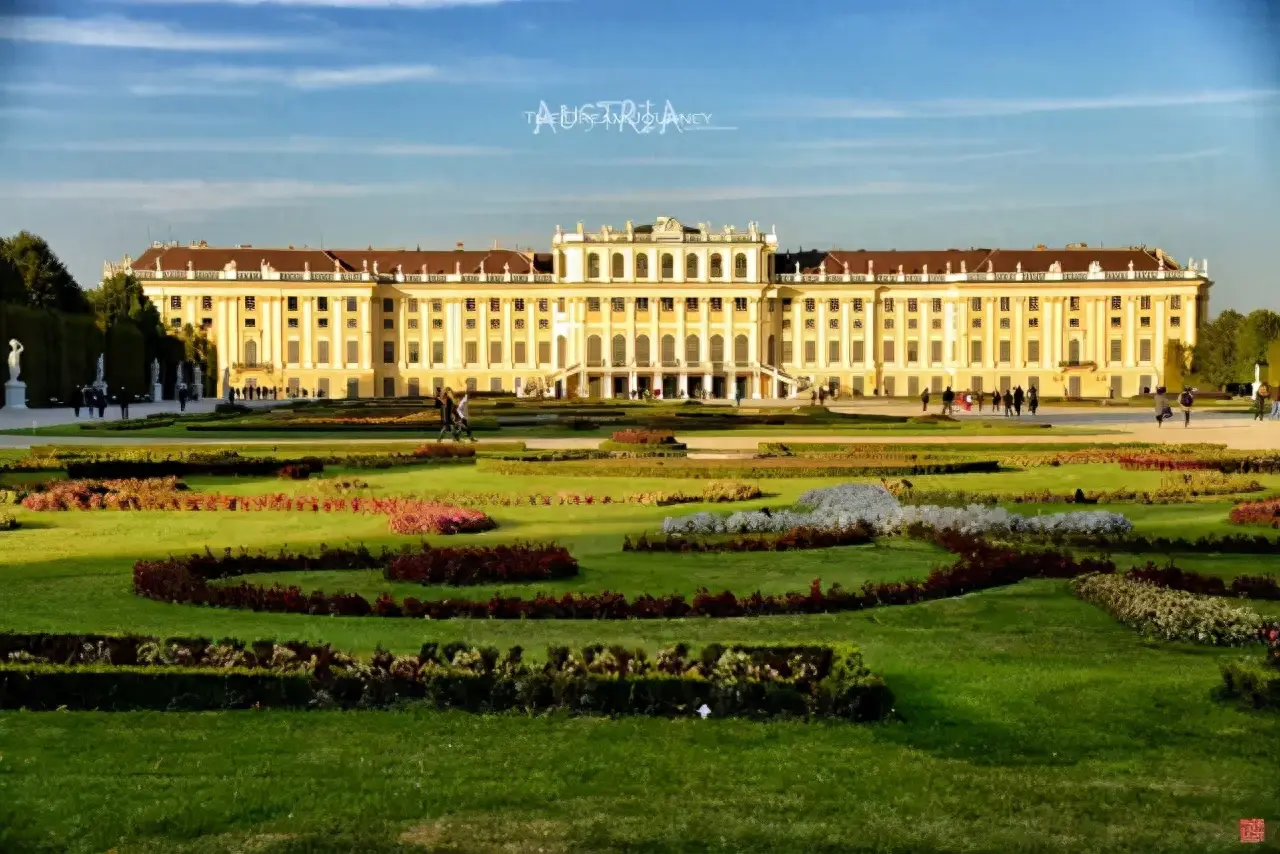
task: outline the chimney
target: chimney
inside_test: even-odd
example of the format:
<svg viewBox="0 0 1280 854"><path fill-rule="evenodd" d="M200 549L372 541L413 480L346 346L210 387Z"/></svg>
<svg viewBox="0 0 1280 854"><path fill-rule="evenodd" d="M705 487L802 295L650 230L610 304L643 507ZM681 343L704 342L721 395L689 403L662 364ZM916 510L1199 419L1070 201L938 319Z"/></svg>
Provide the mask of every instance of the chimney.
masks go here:
<svg viewBox="0 0 1280 854"><path fill-rule="evenodd" d="M462 251L464 247L464 243L460 241L459 240L456 244L456 251Z"/></svg>

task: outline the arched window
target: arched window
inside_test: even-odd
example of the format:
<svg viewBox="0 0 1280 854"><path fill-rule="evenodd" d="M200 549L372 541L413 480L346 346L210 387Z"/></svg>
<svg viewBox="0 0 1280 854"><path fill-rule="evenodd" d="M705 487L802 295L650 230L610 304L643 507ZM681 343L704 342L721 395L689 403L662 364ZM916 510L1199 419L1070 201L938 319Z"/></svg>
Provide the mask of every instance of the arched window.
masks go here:
<svg viewBox="0 0 1280 854"><path fill-rule="evenodd" d="M661 257L660 277L664 280L668 280L674 277L674 261L673 256L669 253L664 253Z"/></svg>
<svg viewBox="0 0 1280 854"><path fill-rule="evenodd" d="M1068 360L1073 363L1079 363L1081 348L1079 339L1074 339L1069 342Z"/></svg>
<svg viewBox="0 0 1280 854"><path fill-rule="evenodd" d="M717 334L711 337L710 342L710 360L714 363L722 363L724 360L724 340L721 335Z"/></svg>
<svg viewBox="0 0 1280 854"><path fill-rule="evenodd" d="M590 279L596 279L600 278L600 256L596 253L591 253L588 255L587 276Z"/></svg>
<svg viewBox="0 0 1280 854"><path fill-rule="evenodd" d="M611 263L611 278L618 279L624 278L624 274L625 264L623 254L615 252L612 256Z"/></svg>
<svg viewBox="0 0 1280 854"><path fill-rule="evenodd" d="M557 361L558 367L562 368L567 367L567 354L568 342L566 336L561 335L557 337Z"/></svg>
<svg viewBox="0 0 1280 854"><path fill-rule="evenodd" d="M688 279L698 279L698 259L697 255L690 253L686 258L686 264L685 277Z"/></svg>
<svg viewBox="0 0 1280 854"><path fill-rule="evenodd" d="M620 334L614 336L612 340L612 362L614 367L622 366L626 365L626 338Z"/></svg>
<svg viewBox="0 0 1280 854"><path fill-rule="evenodd" d="M734 340L734 362L740 365L747 364L749 357L749 343L746 335L737 335Z"/></svg>
<svg viewBox="0 0 1280 854"><path fill-rule="evenodd" d="M637 336L635 343L635 357L637 364L642 367L648 367L651 358L650 351L650 342L648 336L643 334Z"/></svg>
<svg viewBox="0 0 1280 854"><path fill-rule="evenodd" d="M641 253L636 255L635 264L635 275L637 279L646 279L650 276L649 267L649 258L647 253Z"/></svg>
<svg viewBox="0 0 1280 854"><path fill-rule="evenodd" d="M711 254L710 261L710 278L715 279L723 278L723 264L722 257L719 253Z"/></svg>
<svg viewBox="0 0 1280 854"><path fill-rule="evenodd" d="M743 253L739 253L735 256L734 265L734 277L738 279L745 279L747 276L747 256Z"/></svg>
<svg viewBox="0 0 1280 854"><path fill-rule="evenodd" d="M596 335L590 335L587 340L587 350L586 357L589 366L599 366L603 359L602 352L602 344L600 336Z"/></svg>
<svg viewBox="0 0 1280 854"><path fill-rule="evenodd" d="M766 357L767 355L767 364L772 365L776 365L776 355L775 350L776 348L774 335L770 335L767 340Z"/></svg>
<svg viewBox="0 0 1280 854"><path fill-rule="evenodd" d="M674 366L676 359L676 348L674 336L670 335L664 335L661 340L661 360L664 366Z"/></svg>
<svg viewBox="0 0 1280 854"><path fill-rule="evenodd" d="M700 360L700 343L697 335L689 335L686 339L685 361L687 365L696 365Z"/></svg>
<svg viewBox="0 0 1280 854"><path fill-rule="evenodd" d="M248 366L256 365L258 360L258 346L256 341L249 340L244 343L244 361Z"/></svg>

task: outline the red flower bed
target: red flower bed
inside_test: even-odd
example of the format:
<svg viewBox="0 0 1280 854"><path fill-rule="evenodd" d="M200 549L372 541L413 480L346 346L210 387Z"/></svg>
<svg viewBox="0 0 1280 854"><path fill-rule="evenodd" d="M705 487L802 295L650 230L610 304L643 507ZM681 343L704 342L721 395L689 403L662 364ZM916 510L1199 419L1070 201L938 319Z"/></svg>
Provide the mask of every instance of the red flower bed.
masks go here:
<svg viewBox="0 0 1280 854"><path fill-rule="evenodd" d="M417 447L411 452L411 456L419 458L452 458L475 457L477 451L473 446L453 444L435 443L428 443Z"/></svg>
<svg viewBox="0 0 1280 854"><path fill-rule="evenodd" d="M1267 660L1276 667L1280 667L1280 621L1269 625L1264 625L1260 632L1263 642L1268 648Z"/></svg>
<svg viewBox="0 0 1280 854"><path fill-rule="evenodd" d="M1220 461L1193 458L1182 456L1165 456L1152 454L1146 455L1125 456L1118 458L1118 462L1122 469L1128 470L1151 471L1176 471L1220 469L1221 465Z"/></svg>
<svg viewBox="0 0 1280 854"><path fill-rule="evenodd" d="M392 556L383 572L388 579L429 584L467 585L496 582L520 582L559 579L576 575L579 569L577 561L564 547L550 543L521 543L488 547L425 548L420 551Z"/></svg>
<svg viewBox="0 0 1280 854"><path fill-rule="evenodd" d="M1244 525L1263 525L1274 528L1280 528L1280 497L1266 500L1244 502L1237 505L1230 512L1230 523Z"/></svg>
<svg viewBox="0 0 1280 854"><path fill-rule="evenodd" d="M1280 600L1280 580L1275 576L1258 575L1236 577L1228 584L1223 578L1180 569L1175 566L1158 567L1154 564L1150 563L1142 567L1134 567L1126 574L1131 578L1164 587L1201 595L1218 596L1229 596L1261 600Z"/></svg>
<svg viewBox="0 0 1280 854"><path fill-rule="evenodd" d="M662 431L631 429L626 429L612 433L611 441L618 443L642 445L653 445L676 444L676 440L674 434L668 431Z"/></svg>
<svg viewBox="0 0 1280 854"><path fill-rule="evenodd" d="M410 596L399 602L384 592L372 603L357 594L305 593L297 587L251 585L213 586L182 561L138 562L134 568L134 590L139 595L165 601L286 613L428 618L551 619L645 619L691 617L734 617L835 612L945 598L1036 577L1068 578L1089 572L1112 572L1115 566L1110 561L1090 559L1078 561L1068 555L1051 551L1021 553L957 535L939 535L935 541L959 556L953 566L935 570L925 580L864 585L859 592L845 590L837 583L824 591L816 578L808 590L768 596L758 592L740 598L728 590L715 595L702 588L688 601L682 594L628 598L618 593L537 595L530 599L495 596L486 601L446 600L421 601Z"/></svg>
<svg viewBox="0 0 1280 854"><path fill-rule="evenodd" d="M395 504L387 511L390 516L389 525L392 532L403 535L432 533L449 534L482 532L496 527L496 523L484 513L474 509L402 499L391 499Z"/></svg>

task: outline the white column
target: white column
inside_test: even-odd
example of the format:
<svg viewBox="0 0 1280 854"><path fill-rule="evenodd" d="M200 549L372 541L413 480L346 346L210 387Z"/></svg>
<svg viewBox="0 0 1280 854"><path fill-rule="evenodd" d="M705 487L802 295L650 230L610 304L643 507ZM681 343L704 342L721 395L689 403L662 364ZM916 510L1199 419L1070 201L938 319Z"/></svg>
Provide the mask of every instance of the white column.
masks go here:
<svg viewBox="0 0 1280 854"><path fill-rule="evenodd" d="M360 366L361 370L369 370L372 366L372 326L370 314L370 297L364 295L358 301L359 315L360 353L361 359Z"/></svg>
<svg viewBox="0 0 1280 854"><path fill-rule="evenodd" d="M930 297L921 297L918 303L920 310L919 329L920 365L924 367L933 368L931 346L932 342L931 313L932 309ZM929 377L923 377L922 382L922 387L929 387Z"/></svg>
<svg viewBox="0 0 1280 854"><path fill-rule="evenodd" d="M866 314L864 325L864 354L866 358L863 370L881 363L882 355L877 325L878 319L878 298L874 292L865 300L864 307Z"/></svg>
<svg viewBox="0 0 1280 854"><path fill-rule="evenodd" d="M1023 369L1027 366L1024 338L1024 331L1025 325L1023 315L1023 308L1024 296L1014 297L1011 341L1012 357L1012 366L1016 369Z"/></svg>
<svg viewBox="0 0 1280 854"><path fill-rule="evenodd" d="M1188 346L1196 346L1198 331L1198 296L1188 296L1186 302L1183 313L1182 328L1183 341Z"/></svg>
<svg viewBox="0 0 1280 854"><path fill-rule="evenodd" d="M490 366L488 340L489 335L488 312L489 305L488 298L479 298L477 302L478 360L481 370L487 370Z"/></svg>
<svg viewBox="0 0 1280 854"><path fill-rule="evenodd" d="M650 367L656 369L655 376L659 376L662 368L661 359L661 332L659 319L661 306L659 298L649 297L650 326ZM660 382L655 382L656 387L660 388Z"/></svg>
<svg viewBox="0 0 1280 854"><path fill-rule="evenodd" d="M273 353L274 337L272 333L273 326L272 321L272 298L268 296L259 298L261 327L260 334L260 363L266 365L274 363Z"/></svg>
<svg viewBox="0 0 1280 854"><path fill-rule="evenodd" d="M677 322L677 329L675 347L676 362L681 366L681 382L684 383L686 352L687 325L686 308L684 298L678 297L673 300Z"/></svg>
<svg viewBox="0 0 1280 854"><path fill-rule="evenodd" d="M816 324L817 328L816 343L817 352L816 366L823 369L830 369L830 364L826 350L827 332L827 307L825 298L818 298L817 303L817 317Z"/></svg>
<svg viewBox="0 0 1280 854"><path fill-rule="evenodd" d="M313 351L314 347L313 334L313 307L314 297L308 296L302 298L302 333L299 346L302 365L304 369L312 369L314 365Z"/></svg>
<svg viewBox="0 0 1280 854"><path fill-rule="evenodd" d="M906 345L907 341L907 330L906 303L905 299L895 299L895 366L904 369L907 365ZM905 387L901 390L905 395Z"/></svg>
<svg viewBox="0 0 1280 854"><path fill-rule="evenodd" d="M995 298L987 296L984 300L983 322L985 343L984 344L984 364L987 369L994 370L997 366L997 360L995 330L996 325Z"/></svg>
<svg viewBox="0 0 1280 854"><path fill-rule="evenodd" d="M424 367L431 364L430 353L430 319L428 314L429 300L425 299L419 299L419 366Z"/></svg>
<svg viewBox="0 0 1280 854"><path fill-rule="evenodd" d="M1166 297L1156 297L1154 321L1155 329L1152 350L1152 362L1158 377L1163 371L1165 340L1165 330L1166 318L1165 305Z"/></svg>
<svg viewBox="0 0 1280 854"><path fill-rule="evenodd" d="M214 340L218 350L218 375L215 379L217 384L219 397L225 397L226 389L222 387L222 370L236 361L232 336L229 327L228 300L224 298L216 298L215 309L215 317Z"/></svg>
<svg viewBox="0 0 1280 854"><path fill-rule="evenodd" d="M241 349L242 329L240 314L241 297L234 297L227 302L228 315L228 351L231 358L227 359L229 364L242 361L243 354Z"/></svg>
<svg viewBox="0 0 1280 854"><path fill-rule="evenodd" d="M457 371L462 365L463 311L463 305L458 298L446 299L443 306L446 316L446 339L445 344L446 368Z"/></svg>
<svg viewBox="0 0 1280 854"><path fill-rule="evenodd" d="M636 305L634 297L625 297L624 302L624 309L626 317L626 348L625 355L628 366L634 369L636 358L636 340L637 336ZM633 390L635 385L635 372L633 369L631 379ZM657 342L651 341L650 346L651 355Z"/></svg>
<svg viewBox="0 0 1280 854"><path fill-rule="evenodd" d="M515 330L512 315L512 304L510 299L503 299L501 303L501 344L502 366L507 369L514 367L514 344Z"/></svg>
<svg viewBox="0 0 1280 854"><path fill-rule="evenodd" d="M330 332L331 343L330 364L334 369L345 369L345 320L344 315L345 299L341 297L331 297L332 313Z"/></svg>
<svg viewBox="0 0 1280 854"><path fill-rule="evenodd" d="M1124 366L1128 368L1136 367L1136 303L1133 297L1125 297L1124 334L1125 359Z"/></svg>
<svg viewBox="0 0 1280 854"><path fill-rule="evenodd" d="M963 364L968 354L952 353L957 348L956 344L957 306L954 301L946 298L943 308L943 363L947 373L951 379L953 387L958 385L957 368Z"/></svg>
<svg viewBox="0 0 1280 854"><path fill-rule="evenodd" d="M710 344L710 300L705 296L699 299L700 329L700 349L699 353L702 364L703 380L703 388L706 393L710 394L712 383L712 374Z"/></svg>
<svg viewBox="0 0 1280 854"><path fill-rule="evenodd" d="M537 323L535 311L536 303L536 298L526 298L525 307L526 357L527 365L539 365L537 350Z"/></svg>
<svg viewBox="0 0 1280 854"><path fill-rule="evenodd" d="M408 358L408 346L409 340L407 299L399 292L395 298L395 334L397 354L397 363L401 371L407 370L409 365Z"/></svg>
<svg viewBox="0 0 1280 854"><path fill-rule="evenodd" d="M736 309L734 296L722 299L722 308L724 319L724 363L735 367L731 370L726 370L726 398L732 398L733 390L729 387L734 385L737 367L736 363L735 330ZM705 274L707 270L707 257L702 257L700 271Z"/></svg>

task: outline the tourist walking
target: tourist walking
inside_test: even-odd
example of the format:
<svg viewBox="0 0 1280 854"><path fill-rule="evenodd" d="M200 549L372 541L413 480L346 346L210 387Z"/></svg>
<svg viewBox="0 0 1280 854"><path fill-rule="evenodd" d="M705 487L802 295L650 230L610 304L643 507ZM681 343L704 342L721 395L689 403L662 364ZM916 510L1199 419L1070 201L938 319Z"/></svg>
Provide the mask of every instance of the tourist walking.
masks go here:
<svg viewBox="0 0 1280 854"><path fill-rule="evenodd" d="M977 409L980 414L983 410L984 402L984 393L981 391L979 391L976 396Z"/></svg>
<svg viewBox="0 0 1280 854"><path fill-rule="evenodd" d="M180 384L177 390L177 396L181 412L185 412L185 409L188 398L187 386L184 384Z"/></svg>
<svg viewBox="0 0 1280 854"><path fill-rule="evenodd" d="M948 415L953 413L955 395L950 386L946 386L942 395L942 413Z"/></svg>
<svg viewBox="0 0 1280 854"><path fill-rule="evenodd" d="M82 390L77 387L73 387L70 397L70 402L74 411L74 415L77 419L80 417L80 413L82 406Z"/></svg>
<svg viewBox="0 0 1280 854"><path fill-rule="evenodd" d="M1270 400L1271 402L1271 419L1280 420L1280 382L1271 386Z"/></svg>
<svg viewBox="0 0 1280 854"><path fill-rule="evenodd" d="M1014 391L1013 398L1014 409L1016 417L1020 417L1022 408L1025 398L1024 392L1020 386L1016 386Z"/></svg>
<svg viewBox="0 0 1280 854"><path fill-rule="evenodd" d="M477 441L473 435L469 426L469 392L464 392L463 396L458 403L455 419L456 424L454 436L456 441L460 441L460 436L461 432L465 432L472 443Z"/></svg>
<svg viewBox="0 0 1280 854"><path fill-rule="evenodd" d="M1270 388L1266 382L1261 382L1255 392L1255 420L1260 421L1264 420L1270 409Z"/></svg>
<svg viewBox="0 0 1280 854"><path fill-rule="evenodd" d="M446 388L440 401L441 417L441 426L438 442L442 441L446 435L453 434L456 440L455 424L456 406L450 389Z"/></svg>
<svg viewBox="0 0 1280 854"><path fill-rule="evenodd" d="M1184 417L1184 427L1188 427L1190 422L1192 409L1194 402L1194 398L1190 389L1184 389L1180 396L1179 401Z"/></svg>
<svg viewBox="0 0 1280 854"><path fill-rule="evenodd" d="M921 394L922 407L922 411L926 413L928 412L928 406L930 398L930 392L927 387ZM946 408L945 395L944 398L942 411L944 415L946 412Z"/></svg>
<svg viewBox="0 0 1280 854"><path fill-rule="evenodd" d="M1003 396L1004 413L1005 417L1012 417L1014 400L1010 391L1006 389Z"/></svg>
<svg viewBox="0 0 1280 854"><path fill-rule="evenodd" d="M1162 425L1164 420L1170 417L1172 413L1167 400L1166 391L1164 387L1158 387L1154 397L1155 415L1158 427Z"/></svg>
<svg viewBox="0 0 1280 854"><path fill-rule="evenodd" d="M1039 404L1038 390L1035 386L1031 386L1028 391L1027 401L1029 410L1031 415L1035 417Z"/></svg>
<svg viewBox="0 0 1280 854"><path fill-rule="evenodd" d="M127 393L122 391L121 393L119 402L121 410L121 417L124 421L129 419L129 402Z"/></svg>
<svg viewBox="0 0 1280 854"><path fill-rule="evenodd" d="M105 419L105 413L107 405L107 397L105 389L97 389L95 392L95 401L97 406L99 419Z"/></svg>

